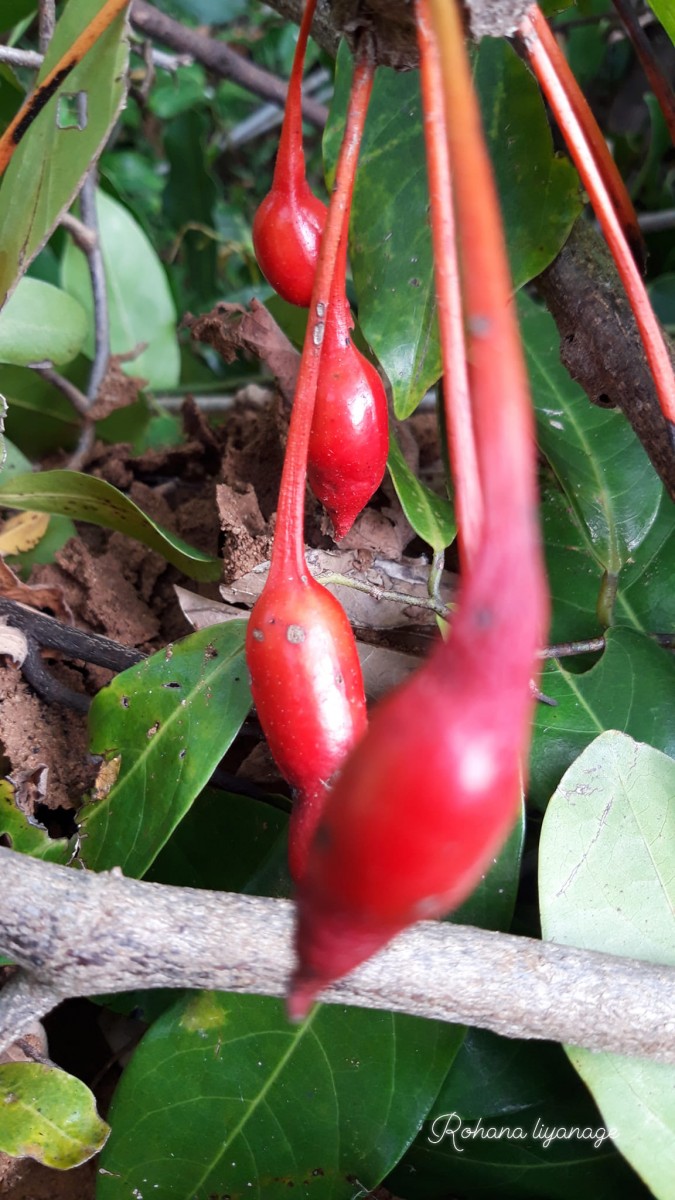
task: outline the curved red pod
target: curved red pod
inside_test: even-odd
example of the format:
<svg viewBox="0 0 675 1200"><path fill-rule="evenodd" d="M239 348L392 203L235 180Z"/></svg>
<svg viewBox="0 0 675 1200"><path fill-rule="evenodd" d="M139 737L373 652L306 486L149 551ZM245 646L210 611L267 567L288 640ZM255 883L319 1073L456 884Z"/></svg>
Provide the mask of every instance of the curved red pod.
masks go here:
<svg viewBox="0 0 675 1200"><path fill-rule="evenodd" d="M313 193L304 178L289 188L275 184L255 213L252 232L254 250L258 264L269 283L282 298L295 305L307 308L310 304L320 242L326 218L326 207Z"/></svg>
<svg viewBox="0 0 675 1200"><path fill-rule="evenodd" d="M246 649L253 698L268 744L281 772L298 794L291 827L291 868L294 878L299 879L325 791L347 754L365 731L367 719L361 668L351 626L339 602L309 575L303 580L280 580L269 582L251 613L247 632Z"/></svg>
<svg viewBox="0 0 675 1200"><path fill-rule="evenodd" d="M350 335L352 323L349 306L345 300L328 318L322 351L321 366L308 452L308 481L313 492L327 510L332 520L336 539L343 538L381 483L385 472L389 444L387 399L383 383L377 371L355 346Z"/></svg>

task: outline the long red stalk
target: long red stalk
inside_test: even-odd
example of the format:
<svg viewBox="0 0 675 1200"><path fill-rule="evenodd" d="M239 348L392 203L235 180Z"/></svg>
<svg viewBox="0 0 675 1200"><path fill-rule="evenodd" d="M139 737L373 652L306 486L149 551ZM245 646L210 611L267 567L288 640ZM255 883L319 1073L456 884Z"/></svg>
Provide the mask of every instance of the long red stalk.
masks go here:
<svg viewBox="0 0 675 1200"><path fill-rule="evenodd" d="M121 12L128 6L130 0L105 0L98 12L27 99L0 138L0 176L4 172L16 148L32 123L65 80Z"/></svg>
<svg viewBox="0 0 675 1200"><path fill-rule="evenodd" d="M587 134L560 78L561 64L550 52L548 27L537 6L533 5L519 24L518 33L535 74L552 108L609 246L623 284L637 324L654 381L661 409L666 419L675 428L675 376L667 348L615 208L613 196L598 164Z"/></svg>
<svg viewBox="0 0 675 1200"><path fill-rule="evenodd" d="M417 0L417 33L420 50L421 87L430 200L437 302L444 381L443 391L450 458L454 485L459 547L462 566L467 569L475 554L482 524L482 496L470 401L459 270L456 243L450 167L446 137L446 115L444 106L441 69L437 46L430 29L428 0Z"/></svg>
<svg viewBox="0 0 675 1200"><path fill-rule="evenodd" d="M307 44L316 7L316 0L306 0L298 35L288 87L284 120L281 131L274 173L274 184L293 190L302 185L305 180L305 163L302 130L302 83Z"/></svg>

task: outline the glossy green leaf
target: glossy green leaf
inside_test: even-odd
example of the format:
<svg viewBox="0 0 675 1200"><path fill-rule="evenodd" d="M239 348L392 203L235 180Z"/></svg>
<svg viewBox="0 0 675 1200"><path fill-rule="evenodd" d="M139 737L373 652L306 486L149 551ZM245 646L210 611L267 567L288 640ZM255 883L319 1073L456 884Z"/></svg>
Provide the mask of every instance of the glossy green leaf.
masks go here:
<svg viewBox="0 0 675 1200"><path fill-rule="evenodd" d="M199 993L186 997L159 1019L143 1040L119 1085L110 1115L113 1133L102 1157L97 1200L126 1200L136 1189L159 1200L186 1200L190 1197L224 1196L269 1200L307 1195L319 1200L351 1200L360 1187L367 1190L376 1185L410 1143L435 1096L463 1034L437 1022L333 1006L318 1006L302 1026L289 1026L280 1000L253 996Z"/></svg>
<svg viewBox="0 0 675 1200"><path fill-rule="evenodd" d="M407 464L393 432L390 437L390 446L387 464L392 481L407 520L415 532L430 545L435 553L440 553L453 542L456 535L456 525L452 506L447 498L436 494L431 489L421 482Z"/></svg>
<svg viewBox="0 0 675 1200"><path fill-rule="evenodd" d="M71 204L85 175L107 138L116 118L124 97L127 45L122 39L126 19L123 13L101 37L38 115L15 152L0 186L0 229L2 233L2 248L0 254L0 305L50 235L61 215ZM100 0L69 0L58 23L40 74L40 79L52 68L100 8ZM87 115L85 128L59 128L67 123L60 114L60 97L73 95L86 92Z"/></svg>
<svg viewBox="0 0 675 1200"><path fill-rule="evenodd" d="M576 641L599 636L603 631L596 611L598 595L603 574L602 569L591 552L580 523L564 496L556 489L550 488L542 495L539 513L552 607L551 624L548 639L549 643Z"/></svg>
<svg viewBox="0 0 675 1200"><path fill-rule="evenodd" d="M251 704L244 652L245 622L235 620L191 635L120 674L95 697L90 713L91 751L110 759L121 756L119 775L108 794L81 811L82 858L86 865L99 871L118 864L128 876L142 876L201 791L238 732Z"/></svg>
<svg viewBox="0 0 675 1200"><path fill-rule="evenodd" d="M148 238L126 208L100 190L97 194L97 207L108 294L111 346L113 353L127 354L144 342L148 348L122 367L127 373L144 379L155 389L176 387L180 374L180 357L176 333L177 314L164 267ZM62 264L62 283L64 288L83 305L90 316L89 336L86 345L87 353L92 357L94 348L93 305L90 275L86 257L70 240Z"/></svg>
<svg viewBox="0 0 675 1200"><path fill-rule="evenodd" d="M7 839L6 844L18 853L22 853L51 862L66 864L71 856L67 838L51 839L43 825L36 822L30 822L23 811L17 807L14 797L14 789L8 780L0 781L0 837Z"/></svg>
<svg viewBox="0 0 675 1200"><path fill-rule="evenodd" d="M539 886L543 936L550 941L652 962L675 966L675 763L669 757L614 730L597 738L567 771L549 805L543 825L540 848ZM594 1053L570 1046L568 1055L596 1100L619 1148L647 1183L658 1200L675 1198L675 1067L617 1055Z"/></svg>
<svg viewBox="0 0 675 1200"><path fill-rule="evenodd" d="M428 191L417 72L399 73L381 67L377 73L361 153L353 207L350 250L359 307L359 323L391 381L397 416L407 417L441 373L437 331L428 208ZM568 162L555 156L541 95L532 76L505 41L485 38L474 55L474 75L501 199L512 271L517 288L542 270L560 249L580 209L577 176ZM351 71L351 57L343 45L339 54L335 96L324 141L325 160L333 170L342 131Z"/></svg>
<svg viewBox="0 0 675 1200"><path fill-rule="evenodd" d="M648 0L649 5L668 34L675 46L675 10L672 4L672 0Z"/></svg>
<svg viewBox="0 0 675 1200"><path fill-rule="evenodd" d="M448 1196L469 1197L473 1200L543 1200L612 1200L619 1195L631 1196L631 1200L648 1200L649 1195L608 1139L603 1119L560 1048L551 1044L504 1038L480 1029L470 1029L417 1139L385 1184L392 1192L409 1200L436 1200ZM547 1139L553 1130L574 1130L586 1130L588 1135Z"/></svg>
<svg viewBox="0 0 675 1200"><path fill-rule="evenodd" d="M675 525L673 503L669 496L663 491L656 519L648 535L640 547L623 568L619 580L619 588L615 609L615 620L631 624L646 631L667 632L675 629L675 590L672 585L675 574Z"/></svg>
<svg viewBox="0 0 675 1200"><path fill-rule="evenodd" d="M150 519L133 501L104 480L77 472L57 470L18 475L0 487L0 507L55 513L90 522L125 534L136 539L155 551L192 578L206 580L220 578L221 562L191 547L181 539Z"/></svg>
<svg viewBox="0 0 675 1200"><path fill-rule="evenodd" d="M621 730L675 757L675 722L673 718L673 701L675 697L675 662L672 655L641 634L622 628L607 632L605 651L597 664L581 675L566 669L563 659L547 663L539 684L544 693L557 701L556 707L539 704L535 714L530 772L529 797L537 806L544 807L567 769L579 754L602 732L609 729Z"/></svg>
<svg viewBox="0 0 675 1200"><path fill-rule="evenodd" d="M0 313L0 362L23 366L46 361L60 366L73 360L82 348L86 332L86 315L81 305L60 289L36 279L24 277Z"/></svg>
<svg viewBox="0 0 675 1200"><path fill-rule="evenodd" d="M654 523L660 505L663 489L644 449L622 413L604 410L591 404L579 385L574 382L560 362L560 338L552 317L526 295L519 295L519 316L536 412L539 444L553 468L571 506L581 522L593 554L606 571L616 574L645 538Z"/></svg>
<svg viewBox="0 0 675 1200"><path fill-rule="evenodd" d="M75 1167L89 1159L101 1149L109 1135L109 1127L97 1114L93 1095L84 1083L54 1066L23 1062L0 1065L0 1150L13 1157L31 1157L49 1167L65 1170Z"/></svg>
<svg viewBox="0 0 675 1200"><path fill-rule="evenodd" d="M79 429L79 421L71 405L61 393L36 372L22 367L0 365L0 392L5 395L8 405L7 434L33 460L57 449L71 449L76 445ZM62 374L79 374L79 366L87 360L79 359ZM85 383L85 378L81 377L74 382Z"/></svg>

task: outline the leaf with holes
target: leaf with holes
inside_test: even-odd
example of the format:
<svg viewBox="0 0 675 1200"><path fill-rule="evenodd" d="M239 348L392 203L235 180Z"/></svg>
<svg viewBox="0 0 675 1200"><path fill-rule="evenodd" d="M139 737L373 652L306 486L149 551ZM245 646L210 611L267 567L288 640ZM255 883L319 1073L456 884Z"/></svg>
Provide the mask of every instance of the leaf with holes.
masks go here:
<svg viewBox="0 0 675 1200"><path fill-rule="evenodd" d="M550 802L542 827L539 864L539 891L543 937L557 943L675 967L675 766L671 758L614 730L599 736L571 766ZM569 1047L569 1057L594 1097L618 1147L660 1200L671 1200L675 1195L675 1066Z"/></svg>
<svg viewBox="0 0 675 1200"><path fill-rule="evenodd" d="M417 478L406 462L394 434L390 438L390 447L387 465L392 481L405 515L413 530L432 547L434 553L440 553L452 543L456 535L456 527L453 509L448 499L435 493Z"/></svg>
<svg viewBox="0 0 675 1200"><path fill-rule="evenodd" d="M185 638L119 675L95 697L90 714L91 752L120 760L118 776L107 793L81 811L82 861L90 868L101 871L118 864L128 876L140 877L144 874L198 795L237 734L249 710L251 702L244 651L245 622L235 620L223 626L213 626Z"/></svg>
<svg viewBox="0 0 675 1200"><path fill-rule="evenodd" d="M109 1127L97 1114L93 1095L83 1082L56 1067L39 1063L20 1063L0 1064L0 1150L16 1158L30 1157L49 1167L65 1170L75 1167L88 1160L102 1148L109 1134Z"/></svg>
<svg viewBox="0 0 675 1200"><path fill-rule="evenodd" d="M378 69L360 156L353 208L350 247L361 329L383 365L393 388L396 415L402 418L410 414L441 373L428 212L428 192L418 73ZM484 38L473 57L474 73L490 152L497 179L514 282L517 288L544 269L561 248L581 207L577 176L569 162L556 156L542 99L533 77L505 40ZM344 43L339 51L335 95L324 140L324 158L331 177L342 133L351 73L351 56Z"/></svg>
<svg viewBox="0 0 675 1200"><path fill-rule="evenodd" d="M106 481L74 471L57 470L15 475L0 487L0 508L13 508L57 514L99 525L134 538L155 551L192 578L213 581L220 576L222 565L220 561L194 548L147 516L134 502Z"/></svg>
<svg viewBox="0 0 675 1200"><path fill-rule="evenodd" d="M14 797L14 788L8 780L0 781L0 837L7 839L6 844L18 853L22 853L51 862L66 864L70 856L69 844L66 838L52 839L43 825L33 822L29 822L25 814L17 807Z"/></svg>
<svg viewBox="0 0 675 1200"><path fill-rule="evenodd" d="M124 99L128 49L123 37L126 19L123 13L101 37L62 84L33 122L15 152L0 186L0 228L2 232L2 251L0 255L0 306L54 229L60 217L73 201L87 172L107 139ZM38 78L43 79L101 7L100 0L70 0L60 19ZM81 127L66 118L64 97L80 96L87 109Z"/></svg>
<svg viewBox="0 0 675 1200"><path fill-rule="evenodd" d="M675 663L672 656L644 635L625 628L618 628L607 632L605 650L597 664L581 675L564 667L564 660L547 663L539 684L543 693L556 701L556 707L539 704L535 714L530 773L529 798L539 807L544 808L564 772L596 736L608 729L618 729L649 743L675 758L675 722L673 718L673 699L675 695Z"/></svg>
<svg viewBox="0 0 675 1200"><path fill-rule="evenodd" d="M136 1191L159 1200L214 1196L248 1197L252 1200L285 1200L292 1194L322 1200L347 1200L374 1187L399 1158L417 1132L465 1033L449 1025L381 1012L318 1005L303 1026L289 1026L281 1001L265 997L201 992L183 998L159 1019L143 1040L121 1080L110 1115L113 1133L100 1162L97 1200L125 1200Z"/></svg>
<svg viewBox="0 0 675 1200"><path fill-rule="evenodd" d="M581 523L590 551L606 571L616 575L645 539L655 521L662 498L663 487L644 449L623 415L591 405L582 389L571 378L560 362L560 338L552 317L526 295L520 295L518 299L521 328L537 417L538 443L552 466L570 504Z"/></svg>

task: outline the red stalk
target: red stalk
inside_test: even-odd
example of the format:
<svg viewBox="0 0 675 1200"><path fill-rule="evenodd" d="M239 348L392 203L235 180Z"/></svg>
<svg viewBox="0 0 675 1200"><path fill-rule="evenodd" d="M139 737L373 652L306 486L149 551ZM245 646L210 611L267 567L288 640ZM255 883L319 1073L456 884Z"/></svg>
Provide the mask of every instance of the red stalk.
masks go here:
<svg viewBox="0 0 675 1200"><path fill-rule="evenodd" d="M302 1018L320 988L354 968L407 925L423 917L438 916L460 903L476 884L509 832L520 803L521 765L527 750L533 701L529 680L537 673L536 654L545 637L548 608L546 585L536 527L536 457L533 423L495 187L483 138L458 9L446 0L431 0L432 34L439 47L461 259L470 384L484 508L480 539L472 566L465 577L448 642L438 644L427 663L375 711L369 730L348 758L325 807L298 891L298 964L288 1003L290 1016Z"/></svg>
<svg viewBox="0 0 675 1200"><path fill-rule="evenodd" d="M305 558L303 529L308 447L322 356L322 346L342 233L349 213L360 144L373 82L374 68L369 46L356 64L345 131L338 161L335 184L320 247L281 480L274 546L268 579L249 620L246 649L254 702L271 750L281 770L296 792L289 837L289 858L292 875L297 881L304 871L307 851L329 787L345 756L366 729L366 705L360 666L352 629L339 602L309 574Z"/></svg>
<svg viewBox="0 0 675 1200"><path fill-rule="evenodd" d="M284 119L281 131L275 166L273 185L292 192L305 181L306 176L302 126L302 84L307 44L316 7L316 0L306 0L298 35L288 87Z"/></svg>
<svg viewBox="0 0 675 1200"><path fill-rule="evenodd" d="M459 270L456 247L452 189L446 134L446 117L443 99L442 76L438 50L430 29L428 0L417 0L417 32L420 51L421 84L431 212L431 224L442 359L445 380L444 402L457 515L458 537L462 566L467 567L472 560L479 540L482 518L482 499L469 391Z"/></svg>
<svg viewBox="0 0 675 1200"><path fill-rule="evenodd" d="M585 129L561 79L563 56L559 53L554 57L549 44L551 40L557 46L538 7L533 5L519 25L518 32L533 70L552 109L582 180L611 251L635 318L656 388L660 406L666 420L675 427L675 377L667 348L615 208L613 195L599 166Z"/></svg>
<svg viewBox="0 0 675 1200"><path fill-rule="evenodd" d="M656 57L651 43L644 31L631 4L626 0L614 0L614 5L630 38L647 79L657 99L672 140L675 145L675 94Z"/></svg>

